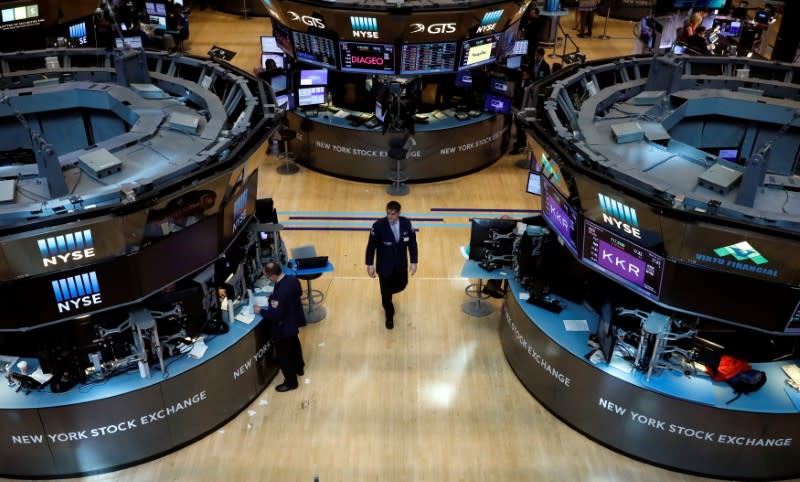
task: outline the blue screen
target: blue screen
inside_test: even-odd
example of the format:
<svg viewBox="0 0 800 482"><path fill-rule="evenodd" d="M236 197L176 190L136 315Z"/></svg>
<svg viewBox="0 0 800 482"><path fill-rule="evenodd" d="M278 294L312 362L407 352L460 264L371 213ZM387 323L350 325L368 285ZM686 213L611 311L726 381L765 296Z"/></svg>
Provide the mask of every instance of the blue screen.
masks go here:
<svg viewBox="0 0 800 482"><path fill-rule="evenodd" d="M484 110L491 112L506 114L510 114L511 110L511 99L504 97L491 94L485 95Z"/></svg>
<svg viewBox="0 0 800 482"><path fill-rule="evenodd" d="M328 79L328 71L325 69L314 69L310 70L300 70L300 86L327 85Z"/></svg>
<svg viewBox="0 0 800 482"><path fill-rule="evenodd" d="M472 73L468 70L462 70L457 72L455 83L456 86L463 87L472 86Z"/></svg>

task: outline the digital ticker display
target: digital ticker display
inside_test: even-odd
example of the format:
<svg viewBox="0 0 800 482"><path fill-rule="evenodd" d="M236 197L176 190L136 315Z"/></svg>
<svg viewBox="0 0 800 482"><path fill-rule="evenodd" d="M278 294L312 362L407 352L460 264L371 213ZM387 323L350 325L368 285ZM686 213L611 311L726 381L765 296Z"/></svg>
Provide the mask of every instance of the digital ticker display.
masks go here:
<svg viewBox="0 0 800 482"><path fill-rule="evenodd" d="M462 57L459 65L459 69L470 68L490 63L496 61L497 52L501 34L495 34L467 40L462 43Z"/></svg>
<svg viewBox="0 0 800 482"><path fill-rule="evenodd" d="M557 190L543 174L541 194L542 212L546 221L550 224L567 244L568 248L577 254L577 212Z"/></svg>
<svg viewBox="0 0 800 482"><path fill-rule="evenodd" d="M382 44L351 42L343 41L339 43L340 51L341 71L358 72L391 73L395 73L395 65L394 46L390 44Z"/></svg>
<svg viewBox="0 0 800 482"><path fill-rule="evenodd" d="M428 74L446 72L452 72L455 68L457 46L455 42L430 42L432 43L404 44L402 48L400 74Z"/></svg>
<svg viewBox="0 0 800 482"><path fill-rule="evenodd" d="M301 32L292 32L294 43L295 55L298 60L306 63L336 68L336 54L334 41L330 39Z"/></svg>
<svg viewBox="0 0 800 482"><path fill-rule="evenodd" d="M614 278L633 286L635 290L653 299L659 299L664 265L664 258L601 227L585 219L582 257L585 262Z"/></svg>

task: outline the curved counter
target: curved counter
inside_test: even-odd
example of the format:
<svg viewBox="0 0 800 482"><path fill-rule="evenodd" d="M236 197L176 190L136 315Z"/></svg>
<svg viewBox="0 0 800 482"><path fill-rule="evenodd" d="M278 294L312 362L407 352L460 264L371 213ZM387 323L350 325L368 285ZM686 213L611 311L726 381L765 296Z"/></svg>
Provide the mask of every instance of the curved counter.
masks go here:
<svg viewBox="0 0 800 482"><path fill-rule="evenodd" d="M566 309L557 315L518 300L521 286L513 279L505 300L499 333L506 358L520 380L534 397L562 421L596 441L628 455L667 468L714 477L771 479L792 477L800 474L800 460L796 456L796 445L800 439L800 394L783 383L784 375L780 367L790 361L752 365L767 373L768 382L758 391L726 404L735 394L726 383L713 382L706 376L689 377L671 372L663 372L647 381L643 373L603 363L594 365L585 357L591 350L587 345L589 333L596 331L597 317L580 305L565 301ZM566 331L563 320L586 319L591 331Z"/></svg>
<svg viewBox="0 0 800 482"><path fill-rule="evenodd" d="M448 117L437 119L428 114L428 123L416 123L412 142L407 142L402 133L383 132L380 124L373 128L352 125L350 121L321 109L317 117L309 117L298 111L287 112L288 127L298 134L290 143L290 150L296 154L298 162L310 168L339 177L376 182L385 182L396 168L396 160L390 156L390 147L407 145L408 152L405 159L401 161L401 169L411 182L427 181L464 175L489 165L502 156L508 145L510 117L482 112L480 116L461 121L456 119L454 110L441 111Z"/></svg>
<svg viewBox="0 0 800 482"><path fill-rule="evenodd" d="M136 369L93 384L79 385L64 393L51 393L47 388L27 394L5 386L0 389L0 457L3 461L2 475L6 477L43 478L60 477L113 470L171 452L207 434L234 416L251 402L269 384L278 369L271 359L269 324L260 322L259 315L251 325L232 323L227 334L206 337L208 349L199 361L183 355L165 360L166 373L162 374L155 365L151 366L152 378L142 379Z"/></svg>

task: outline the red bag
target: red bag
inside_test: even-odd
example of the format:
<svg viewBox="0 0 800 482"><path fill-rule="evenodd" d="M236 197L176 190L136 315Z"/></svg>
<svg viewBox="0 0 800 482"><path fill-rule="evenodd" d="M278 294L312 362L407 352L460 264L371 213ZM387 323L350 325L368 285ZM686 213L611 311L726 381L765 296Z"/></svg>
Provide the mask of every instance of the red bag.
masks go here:
<svg viewBox="0 0 800 482"><path fill-rule="evenodd" d="M726 381L741 373L752 369L751 365L746 361L730 355L721 355L719 365L715 368L706 366L706 370L714 381Z"/></svg>

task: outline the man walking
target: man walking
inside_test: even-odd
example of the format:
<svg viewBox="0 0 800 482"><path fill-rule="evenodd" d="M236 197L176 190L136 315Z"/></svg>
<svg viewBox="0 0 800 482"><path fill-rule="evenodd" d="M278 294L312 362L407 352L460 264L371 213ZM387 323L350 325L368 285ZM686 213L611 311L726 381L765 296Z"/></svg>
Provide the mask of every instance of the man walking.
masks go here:
<svg viewBox="0 0 800 482"><path fill-rule="evenodd" d="M374 279L376 272L379 279L382 305L384 309L386 318L385 325L387 329L393 329L395 312L391 296L404 290L408 282L408 273L415 274L417 269L418 251L416 236L409 219L400 215L401 205L395 201L390 201L386 207L386 217L377 220L372 226L366 251L367 274ZM375 262L377 252L377 264Z"/></svg>

